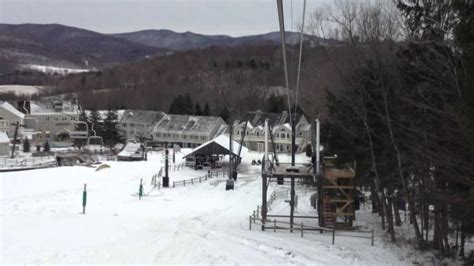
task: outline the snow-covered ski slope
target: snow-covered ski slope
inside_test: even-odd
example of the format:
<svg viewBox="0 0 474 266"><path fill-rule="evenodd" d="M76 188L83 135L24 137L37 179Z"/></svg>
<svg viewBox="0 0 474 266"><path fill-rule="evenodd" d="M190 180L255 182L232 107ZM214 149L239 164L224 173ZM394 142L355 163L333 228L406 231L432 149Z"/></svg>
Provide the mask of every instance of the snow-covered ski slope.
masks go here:
<svg viewBox="0 0 474 266"><path fill-rule="evenodd" d="M151 177L158 172L163 164L161 154L151 154L147 162L106 162L112 167L96 172L94 168L74 166L20 172L0 173L1 189L1 251L0 264L21 263L78 263L85 264L112 263L135 264L139 263L154 264L158 263L215 264L300 264L323 265L389 265L412 264L411 260L406 251L391 244L382 243L380 230L376 233L375 247L370 246L370 240L366 239L337 237L335 246L331 244L331 233L305 233L303 239L299 233L260 231L256 226L249 232L249 216L260 202L261 189L260 166L251 166L250 160L261 158L261 154L249 152L244 159L234 191L225 191L225 180L222 176L191 186L154 190L140 200L131 194L137 193L140 180L143 177L145 193L149 193ZM171 172L172 181L202 175L205 171L183 170L181 175L179 171ZM83 183L87 183L88 193L86 215L81 215ZM287 212L283 198L279 198L271 210L281 213ZM299 210L309 204L303 191L299 189L300 197ZM285 187L271 186L280 194L284 194ZM358 216L371 221L372 215L367 212ZM177 154L178 163L182 162L182 154ZM298 160L306 160L302 155Z"/></svg>

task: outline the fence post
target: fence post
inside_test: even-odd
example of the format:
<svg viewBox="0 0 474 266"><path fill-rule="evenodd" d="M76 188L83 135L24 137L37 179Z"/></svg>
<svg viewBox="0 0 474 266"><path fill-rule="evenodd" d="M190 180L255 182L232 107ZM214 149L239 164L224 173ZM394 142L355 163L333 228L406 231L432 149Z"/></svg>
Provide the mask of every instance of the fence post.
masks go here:
<svg viewBox="0 0 474 266"><path fill-rule="evenodd" d="M276 232L276 219L274 219L274 232Z"/></svg>
<svg viewBox="0 0 474 266"><path fill-rule="evenodd" d="M175 181L173 181L173 189L175 186Z"/></svg>
<svg viewBox="0 0 474 266"><path fill-rule="evenodd" d="M371 234L371 246L374 246L374 229L372 229Z"/></svg>
<svg viewBox="0 0 474 266"><path fill-rule="evenodd" d="M192 186L194 183L192 178L191 181Z"/></svg>
<svg viewBox="0 0 474 266"><path fill-rule="evenodd" d="M83 212L84 215L85 213L86 206L87 200L87 192L86 188L87 184L84 184L84 188L82 200Z"/></svg>
<svg viewBox="0 0 474 266"><path fill-rule="evenodd" d="M187 185L186 184L186 180L182 180L185 182L183 182L183 186Z"/></svg>
<svg viewBox="0 0 474 266"><path fill-rule="evenodd" d="M139 191L139 199L140 201L143 194L143 183L142 185L143 179L140 180Z"/></svg>
<svg viewBox="0 0 474 266"><path fill-rule="evenodd" d="M252 218L250 214L249 219L249 230L251 230Z"/></svg>
<svg viewBox="0 0 474 266"><path fill-rule="evenodd" d="M257 219L259 216L260 211L260 207L258 204L257 206Z"/></svg>
<svg viewBox="0 0 474 266"><path fill-rule="evenodd" d="M301 237L303 237L303 223L301 223Z"/></svg>
<svg viewBox="0 0 474 266"><path fill-rule="evenodd" d="M333 227L332 238L332 244L336 243L335 242L335 236L336 226L334 223Z"/></svg>

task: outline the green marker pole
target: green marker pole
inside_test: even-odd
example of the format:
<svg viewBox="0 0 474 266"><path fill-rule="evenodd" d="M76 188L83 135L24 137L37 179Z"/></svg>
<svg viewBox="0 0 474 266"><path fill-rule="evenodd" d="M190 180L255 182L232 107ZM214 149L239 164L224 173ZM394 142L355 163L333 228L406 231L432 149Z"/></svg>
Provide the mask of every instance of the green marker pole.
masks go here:
<svg viewBox="0 0 474 266"><path fill-rule="evenodd" d="M86 206L87 200L87 192L86 188L87 184L84 184L84 188L82 200L83 212L84 215L85 213Z"/></svg>
<svg viewBox="0 0 474 266"><path fill-rule="evenodd" d="M139 199L140 201L143 194L143 184L142 183L143 179L140 180L139 193Z"/></svg>

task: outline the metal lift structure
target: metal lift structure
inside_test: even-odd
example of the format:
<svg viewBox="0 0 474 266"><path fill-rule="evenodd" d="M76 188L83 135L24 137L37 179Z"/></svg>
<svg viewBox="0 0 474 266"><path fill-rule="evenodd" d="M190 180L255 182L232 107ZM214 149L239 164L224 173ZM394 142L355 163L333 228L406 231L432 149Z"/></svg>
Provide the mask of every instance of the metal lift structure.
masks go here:
<svg viewBox="0 0 474 266"><path fill-rule="evenodd" d="M295 164L295 142L296 128L294 115L291 111L286 53L285 26L284 28L283 4L282 0L277 0L278 11L285 78L287 91L290 120L290 124L292 129L292 135L291 164L274 163L268 159L268 133L272 139L272 143L274 146L273 137L269 129L268 120L265 120L265 152L264 159L262 163L262 197L261 212L262 230L273 228L277 225L267 226L268 218L289 218L290 230L293 233L294 221L295 218L311 219L318 219L320 227L344 228L348 229L352 226L352 222L354 218L353 196L354 186L354 170L350 168L339 169L334 161L329 158L323 161L322 173L320 165L319 120L316 120L316 135L315 160L310 164ZM268 214L267 198L267 192L269 183L276 178L278 184L283 184L285 180L289 180L291 185L290 190L290 211L289 215L272 215ZM304 181L301 183L312 183L317 186L318 202L318 216L295 216L296 195L295 190L295 184L297 180ZM300 42L300 53L296 93L296 100L298 96L299 77L301 62L301 56L303 37L303 32L302 30ZM303 26L304 24L304 9L303 11ZM295 113L296 109L297 104L295 104ZM304 6L306 6L306 0Z"/></svg>

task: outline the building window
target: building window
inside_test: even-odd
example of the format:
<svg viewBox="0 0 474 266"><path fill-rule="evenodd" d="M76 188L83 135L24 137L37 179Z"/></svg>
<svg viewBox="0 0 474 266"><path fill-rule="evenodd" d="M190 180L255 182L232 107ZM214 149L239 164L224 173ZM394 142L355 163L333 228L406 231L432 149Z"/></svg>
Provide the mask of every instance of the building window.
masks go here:
<svg viewBox="0 0 474 266"><path fill-rule="evenodd" d="M58 117L54 117L54 121L59 121L59 118Z"/></svg>
<svg viewBox="0 0 474 266"><path fill-rule="evenodd" d="M130 127L135 127L135 125L136 124L132 123L131 122Z"/></svg>
<svg viewBox="0 0 474 266"><path fill-rule="evenodd" d="M62 121L67 121L67 117L65 115L63 118L62 116Z"/></svg>
<svg viewBox="0 0 474 266"><path fill-rule="evenodd" d="M290 138L290 134L288 132L287 134L287 138Z"/></svg>
<svg viewBox="0 0 474 266"><path fill-rule="evenodd" d="M256 132L257 138L259 136L259 132Z"/></svg>
<svg viewBox="0 0 474 266"><path fill-rule="evenodd" d="M201 136L201 140L206 140L206 137L205 136Z"/></svg>

